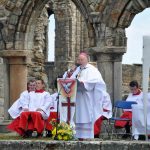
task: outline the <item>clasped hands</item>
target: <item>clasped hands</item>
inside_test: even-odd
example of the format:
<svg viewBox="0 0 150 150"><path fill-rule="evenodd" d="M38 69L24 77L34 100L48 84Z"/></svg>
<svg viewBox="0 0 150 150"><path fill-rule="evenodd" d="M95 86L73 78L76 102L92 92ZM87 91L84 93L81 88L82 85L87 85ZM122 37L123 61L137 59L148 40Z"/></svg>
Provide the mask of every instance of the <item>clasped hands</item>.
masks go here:
<svg viewBox="0 0 150 150"><path fill-rule="evenodd" d="M78 80L79 79L76 79L77 83L77 84L81 85L85 84L83 82Z"/></svg>
<svg viewBox="0 0 150 150"><path fill-rule="evenodd" d="M23 111L29 111L29 109L27 108L23 108ZM40 108L37 108L36 111L44 111Z"/></svg>

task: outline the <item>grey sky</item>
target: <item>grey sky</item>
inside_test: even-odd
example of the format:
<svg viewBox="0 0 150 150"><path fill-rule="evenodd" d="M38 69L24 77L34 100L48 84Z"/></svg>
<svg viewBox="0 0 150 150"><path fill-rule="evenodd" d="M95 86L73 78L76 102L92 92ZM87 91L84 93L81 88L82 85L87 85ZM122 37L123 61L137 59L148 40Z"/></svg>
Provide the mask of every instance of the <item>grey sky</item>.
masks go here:
<svg viewBox="0 0 150 150"><path fill-rule="evenodd" d="M127 44L127 52L123 57L123 63L126 64L137 64L142 63L143 43L143 36L146 35L150 35L150 8L149 8L147 9L146 9L142 12L136 15L133 20L130 26L126 30L126 35L128 39Z"/></svg>
<svg viewBox="0 0 150 150"><path fill-rule="evenodd" d="M55 32L55 22L54 15L51 15L49 19L49 25L48 29L49 27L48 34L48 40L49 38L48 46L48 50L49 48L48 53L48 61L54 61L54 53L55 55L54 50L54 46Z"/></svg>

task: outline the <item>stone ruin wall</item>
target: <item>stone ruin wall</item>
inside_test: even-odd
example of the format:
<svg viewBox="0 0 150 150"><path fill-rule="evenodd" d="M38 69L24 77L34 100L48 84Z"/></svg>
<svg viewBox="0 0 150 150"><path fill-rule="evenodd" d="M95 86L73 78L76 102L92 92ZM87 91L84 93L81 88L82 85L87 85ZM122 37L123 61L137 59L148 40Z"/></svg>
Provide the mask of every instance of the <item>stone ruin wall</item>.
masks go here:
<svg viewBox="0 0 150 150"><path fill-rule="evenodd" d="M34 47L31 54L31 63L28 64L28 78L36 78L40 77L41 78L46 82L48 81L47 76L45 73L44 64L44 63L47 59L47 49L46 42L47 44L45 32L46 34L47 32L48 16L46 8L44 8L40 16L37 21L36 29L35 30L34 43Z"/></svg>
<svg viewBox="0 0 150 150"><path fill-rule="evenodd" d="M128 94L130 92L129 87L129 85L128 87L130 81L135 80L137 80L141 89L142 89L142 64L127 65L123 64L122 67L122 97L125 98ZM150 75L149 77L149 88L150 86Z"/></svg>
<svg viewBox="0 0 150 150"><path fill-rule="evenodd" d="M3 65L3 59L0 59L0 122L3 121L4 117L4 106L3 108L4 104L4 72L3 68L4 70Z"/></svg>

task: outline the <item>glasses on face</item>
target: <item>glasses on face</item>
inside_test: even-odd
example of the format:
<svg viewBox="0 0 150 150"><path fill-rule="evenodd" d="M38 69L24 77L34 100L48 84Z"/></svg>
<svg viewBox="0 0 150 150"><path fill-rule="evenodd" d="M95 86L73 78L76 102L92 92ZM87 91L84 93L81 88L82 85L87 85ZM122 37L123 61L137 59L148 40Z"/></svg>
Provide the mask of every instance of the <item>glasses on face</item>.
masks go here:
<svg viewBox="0 0 150 150"><path fill-rule="evenodd" d="M34 84L29 84L30 87L35 87L36 85L36 83L32 83Z"/></svg>
<svg viewBox="0 0 150 150"><path fill-rule="evenodd" d="M30 90L34 90L36 86L36 83L31 83L33 82L29 83L28 87Z"/></svg>
<svg viewBox="0 0 150 150"><path fill-rule="evenodd" d="M36 86L36 84L30 84L30 86Z"/></svg>

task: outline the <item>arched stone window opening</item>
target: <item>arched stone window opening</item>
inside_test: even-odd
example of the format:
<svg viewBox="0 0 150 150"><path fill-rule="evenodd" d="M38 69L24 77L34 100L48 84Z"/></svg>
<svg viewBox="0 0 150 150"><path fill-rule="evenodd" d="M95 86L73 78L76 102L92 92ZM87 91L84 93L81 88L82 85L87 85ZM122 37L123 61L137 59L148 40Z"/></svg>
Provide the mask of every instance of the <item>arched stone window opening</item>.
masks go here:
<svg viewBox="0 0 150 150"><path fill-rule="evenodd" d="M47 46L48 45L47 47L48 51L47 49L48 53L48 62L54 62L55 60L55 21L54 14L53 14L51 15L50 15L48 23L48 42Z"/></svg>

